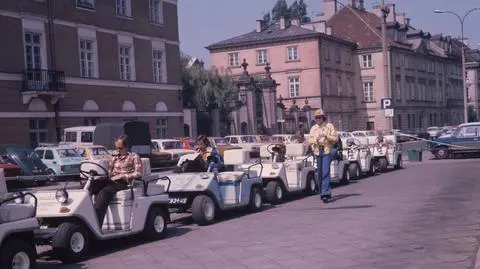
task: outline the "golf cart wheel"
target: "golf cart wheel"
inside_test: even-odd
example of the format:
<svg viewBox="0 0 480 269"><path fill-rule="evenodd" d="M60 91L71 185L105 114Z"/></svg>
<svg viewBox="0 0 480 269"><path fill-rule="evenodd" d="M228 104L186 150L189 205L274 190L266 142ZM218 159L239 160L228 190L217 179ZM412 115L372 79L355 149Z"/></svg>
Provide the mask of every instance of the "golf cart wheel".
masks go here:
<svg viewBox="0 0 480 269"><path fill-rule="evenodd" d="M448 158L449 154L448 149L445 147L439 147L435 153L434 154L437 159L444 159Z"/></svg>
<svg viewBox="0 0 480 269"><path fill-rule="evenodd" d="M373 159L370 164L370 168L368 174L370 176L374 176L376 173L376 166L373 161Z"/></svg>
<svg viewBox="0 0 480 269"><path fill-rule="evenodd" d="M317 187L317 183L315 179L315 174L313 173L309 173L307 176L307 182L305 192L311 195L312 195L316 193L318 189Z"/></svg>
<svg viewBox="0 0 480 269"><path fill-rule="evenodd" d="M260 211L262 207L262 199L263 199L262 195L262 191L257 187L252 187L250 197L249 206L251 211L256 212Z"/></svg>
<svg viewBox="0 0 480 269"><path fill-rule="evenodd" d="M397 169L401 169L403 168L403 164L402 155L398 155L396 164L395 164L394 168Z"/></svg>
<svg viewBox="0 0 480 269"><path fill-rule="evenodd" d="M283 189L280 183L276 180L272 180L267 183L266 188L266 199L268 203L272 204L276 204L280 203L283 199Z"/></svg>
<svg viewBox="0 0 480 269"><path fill-rule="evenodd" d="M214 202L209 196L205 195L199 195L194 198L194 199L191 206L192 210L192 216L195 222L200 225L206 225L210 224L214 221L216 210L216 206Z"/></svg>
<svg viewBox="0 0 480 269"><path fill-rule="evenodd" d="M340 183L346 185L350 184L351 178L351 174L349 170L349 166L346 165L344 168L343 173L343 175L340 181Z"/></svg>
<svg viewBox="0 0 480 269"><path fill-rule="evenodd" d="M18 238L13 238L6 241L0 251L0 268L5 269L34 269L36 266L36 251L34 247L23 240Z"/></svg>
<svg viewBox="0 0 480 269"><path fill-rule="evenodd" d="M386 158L384 157L378 159L378 165L380 172L386 172L386 171L388 167L388 162Z"/></svg>
<svg viewBox="0 0 480 269"><path fill-rule="evenodd" d="M59 259L64 263L72 263L83 260L87 254L89 249L89 235L87 231L83 225L75 223L62 223L58 228L57 232L52 239L52 245L53 251L57 254Z"/></svg>
<svg viewBox="0 0 480 269"><path fill-rule="evenodd" d="M358 163L354 162L348 166L348 171L352 180L358 180L360 176L360 169Z"/></svg>
<svg viewBox="0 0 480 269"><path fill-rule="evenodd" d="M153 207L149 210L145 224L143 233L145 238L149 240L156 240L161 239L165 237L167 233L167 223L168 221L166 216L165 211L157 207Z"/></svg>

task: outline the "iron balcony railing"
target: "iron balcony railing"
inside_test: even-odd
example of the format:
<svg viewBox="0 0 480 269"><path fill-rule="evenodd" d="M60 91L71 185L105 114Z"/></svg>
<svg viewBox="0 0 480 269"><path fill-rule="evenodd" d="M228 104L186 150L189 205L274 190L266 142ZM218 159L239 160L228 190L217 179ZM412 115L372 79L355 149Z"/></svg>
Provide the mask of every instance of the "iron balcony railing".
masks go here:
<svg viewBox="0 0 480 269"><path fill-rule="evenodd" d="M53 91L66 91L65 80L65 73L62 71L49 70L37 69L26 69L23 73L22 88L22 92L37 91L42 91L46 92Z"/></svg>

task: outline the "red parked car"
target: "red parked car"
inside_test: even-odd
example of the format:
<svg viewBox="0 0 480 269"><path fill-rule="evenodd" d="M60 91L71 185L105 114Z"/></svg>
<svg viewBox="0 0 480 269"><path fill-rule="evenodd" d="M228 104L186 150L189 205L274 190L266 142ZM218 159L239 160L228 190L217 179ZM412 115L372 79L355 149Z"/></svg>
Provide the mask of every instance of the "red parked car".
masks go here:
<svg viewBox="0 0 480 269"><path fill-rule="evenodd" d="M2 156L0 156L0 168L2 168L4 169L4 173L6 177L10 177L19 176L21 171L21 168L17 165L6 162L8 161Z"/></svg>

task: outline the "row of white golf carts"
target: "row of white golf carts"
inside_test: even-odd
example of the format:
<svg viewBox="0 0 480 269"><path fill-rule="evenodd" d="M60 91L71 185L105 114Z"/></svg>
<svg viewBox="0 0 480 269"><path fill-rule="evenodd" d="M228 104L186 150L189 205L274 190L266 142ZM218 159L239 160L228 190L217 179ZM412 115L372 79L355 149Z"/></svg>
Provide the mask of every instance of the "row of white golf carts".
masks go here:
<svg viewBox="0 0 480 269"><path fill-rule="evenodd" d="M89 191L91 183L96 180L104 180L108 177L106 161L82 162L80 171L83 179L80 185L68 181L59 189L12 193L7 192L4 174L0 168L0 268L30 269L34 267L36 258L36 245L51 245L57 258L66 263L76 262L85 258L93 241L125 237L141 234L148 240L156 240L164 237L171 213L190 213L197 224L204 225L212 223L220 212L240 208L247 208L253 212L261 210L264 202L275 204L280 203L286 194L294 192L316 193L319 189L316 177L316 162L313 156L306 155L306 147L302 144L286 144L286 154L279 154L281 148L274 144L261 147L261 158L255 162L250 160L248 152L241 149L228 150L224 152L224 163L226 168L217 172L212 163L204 162L197 152L181 157L175 172L151 173L148 159L142 159L144 172L143 177L132 182L127 190L120 191L114 196L103 223L99 223L93 205L95 198ZM331 163L331 181L347 182L359 178L364 174L374 175L377 170L382 170L390 165L401 168L401 155L394 145L380 145L370 148L348 140Z"/></svg>

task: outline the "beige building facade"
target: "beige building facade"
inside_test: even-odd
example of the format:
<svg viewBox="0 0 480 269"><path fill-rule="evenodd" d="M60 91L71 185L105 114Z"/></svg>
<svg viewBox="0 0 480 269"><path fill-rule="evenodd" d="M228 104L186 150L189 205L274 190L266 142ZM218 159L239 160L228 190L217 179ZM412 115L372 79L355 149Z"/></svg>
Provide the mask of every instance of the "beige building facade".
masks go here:
<svg viewBox="0 0 480 269"><path fill-rule="evenodd" d="M177 0L120 1L78 0L52 4L53 1L34 1L20 0L0 2L0 36L3 41L0 56L0 124L4 129L0 134L0 143L10 143L32 146L42 142L54 142L60 139L62 130L67 127L93 125L104 122L131 120L149 121L152 137L167 136L179 136L183 134L183 111L181 97Z"/></svg>

